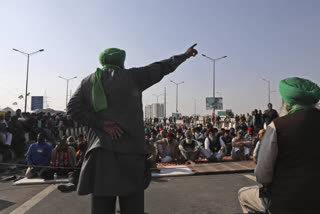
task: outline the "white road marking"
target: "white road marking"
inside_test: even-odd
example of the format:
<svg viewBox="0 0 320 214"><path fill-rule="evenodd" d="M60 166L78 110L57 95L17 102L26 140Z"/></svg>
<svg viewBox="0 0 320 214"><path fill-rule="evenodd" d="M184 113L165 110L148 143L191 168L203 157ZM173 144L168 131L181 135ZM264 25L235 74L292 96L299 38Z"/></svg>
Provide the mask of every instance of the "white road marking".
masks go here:
<svg viewBox="0 0 320 214"><path fill-rule="evenodd" d="M249 179L250 179L256 182L256 177L251 175L243 175L246 177Z"/></svg>
<svg viewBox="0 0 320 214"><path fill-rule="evenodd" d="M47 196L57 188L57 185L51 185L49 186L40 192L36 195L31 198L31 199L27 201L17 208L11 212L9 213L12 214L23 214L25 213L34 206Z"/></svg>

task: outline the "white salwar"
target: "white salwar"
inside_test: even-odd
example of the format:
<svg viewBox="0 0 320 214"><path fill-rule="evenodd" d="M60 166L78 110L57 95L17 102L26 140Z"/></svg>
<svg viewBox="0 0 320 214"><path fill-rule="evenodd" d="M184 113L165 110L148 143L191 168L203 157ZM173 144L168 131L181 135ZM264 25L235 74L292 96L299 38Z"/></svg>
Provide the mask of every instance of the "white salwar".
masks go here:
<svg viewBox="0 0 320 214"><path fill-rule="evenodd" d="M267 128L265 134L261 140L259 149L258 154L258 160L257 165L255 169L255 173L257 182L265 186L266 186L272 182L274 167L277 158L278 152L277 136L276 131L276 127L272 121ZM257 194L258 187L254 186L252 187L245 187L239 190L238 195L239 201L241 206L244 213L259 211L266 212L268 208L268 198L259 198L259 194Z"/></svg>
<svg viewBox="0 0 320 214"><path fill-rule="evenodd" d="M219 151L214 153L214 152L211 151L210 146L210 141L207 136L207 138L206 138L204 143L205 147L204 149L207 155L206 157L207 159L213 156L215 158L219 160L221 160L226 154L226 148L225 143L222 139L222 138L221 136L219 140L221 147L224 147L224 151L220 150Z"/></svg>

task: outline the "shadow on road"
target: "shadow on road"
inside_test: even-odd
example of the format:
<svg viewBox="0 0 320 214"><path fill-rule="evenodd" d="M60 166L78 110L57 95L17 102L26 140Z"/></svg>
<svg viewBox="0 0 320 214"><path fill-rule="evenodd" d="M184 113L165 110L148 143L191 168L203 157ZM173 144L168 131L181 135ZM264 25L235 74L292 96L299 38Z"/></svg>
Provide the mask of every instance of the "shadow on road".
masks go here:
<svg viewBox="0 0 320 214"><path fill-rule="evenodd" d="M168 179L156 177L153 177L152 180L152 182L164 183L170 181Z"/></svg>
<svg viewBox="0 0 320 214"><path fill-rule="evenodd" d="M15 203L9 201L1 200L0 201L0 211L5 209L15 204Z"/></svg>

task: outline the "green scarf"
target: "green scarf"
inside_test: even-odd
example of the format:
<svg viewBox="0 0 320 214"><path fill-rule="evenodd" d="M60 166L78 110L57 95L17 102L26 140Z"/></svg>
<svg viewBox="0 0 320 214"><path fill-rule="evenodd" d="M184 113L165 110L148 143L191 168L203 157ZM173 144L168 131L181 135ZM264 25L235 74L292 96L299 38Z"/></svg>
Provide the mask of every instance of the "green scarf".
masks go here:
<svg viewBox="0 0 320 214"><path fill-rule="evenodd" d="M306 109L311 109L316 107L313 105L294 105L288 112L287 114L291 114L299 110Z"/></svg>
<svg viewBox="0 0 320 214"><path fill-rule="evenodd" d="M95 112L101 111L102 110L107 109L108 105L107 99L104 90L103 85L101 81L103 69L97 68L95 74L94 72L94 77L92 91L92 102ZM113 67L120 68L124 68L125 55L125 51L115 48L109 48L102 52L99 57L99 60L103 68L108 68Z"/></svg>

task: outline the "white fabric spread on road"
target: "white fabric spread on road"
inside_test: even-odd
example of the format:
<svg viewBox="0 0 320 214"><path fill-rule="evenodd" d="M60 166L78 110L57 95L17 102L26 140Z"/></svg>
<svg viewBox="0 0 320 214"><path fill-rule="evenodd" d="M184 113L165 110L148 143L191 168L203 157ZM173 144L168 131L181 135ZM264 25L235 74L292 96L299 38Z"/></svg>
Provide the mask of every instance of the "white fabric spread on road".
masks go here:
<svg viewBox="0 0 320 214"><path fill-rule="evenodd" d="M251 180L255 181L256 183L256 177L252 175L243 175L246 177Z"/></svg>
<svg viewBox="0 0 320 214"><path fill-rule="evenodd" d="M54 180L46 180L39 178L33 178L31 179L25 178L22 179L17 181L12 184L15 185L26 185L43 184L52 184L63 183L67 183L69 182L67 178L60 179Z"/></svg>
<svg viewBox="0 0 320 214"><path fill-rule="evenodd" d="M167 166L165 167L158 167L159 170L160 168L160 173L158 173L152 172L152 177L160 177L177 176L190 175L194 175L195 173L190 169L186 166Z"/></svg>
<svg viewBox="0 0 320 214"><path fill-rule="evenodd" d="M23 214L25 213L38 203L47 196L58 187L55 185L51 185L49 186L40 192L29 200L24 203L20 206L11 212L9 213L12 214Z"/></svg>

